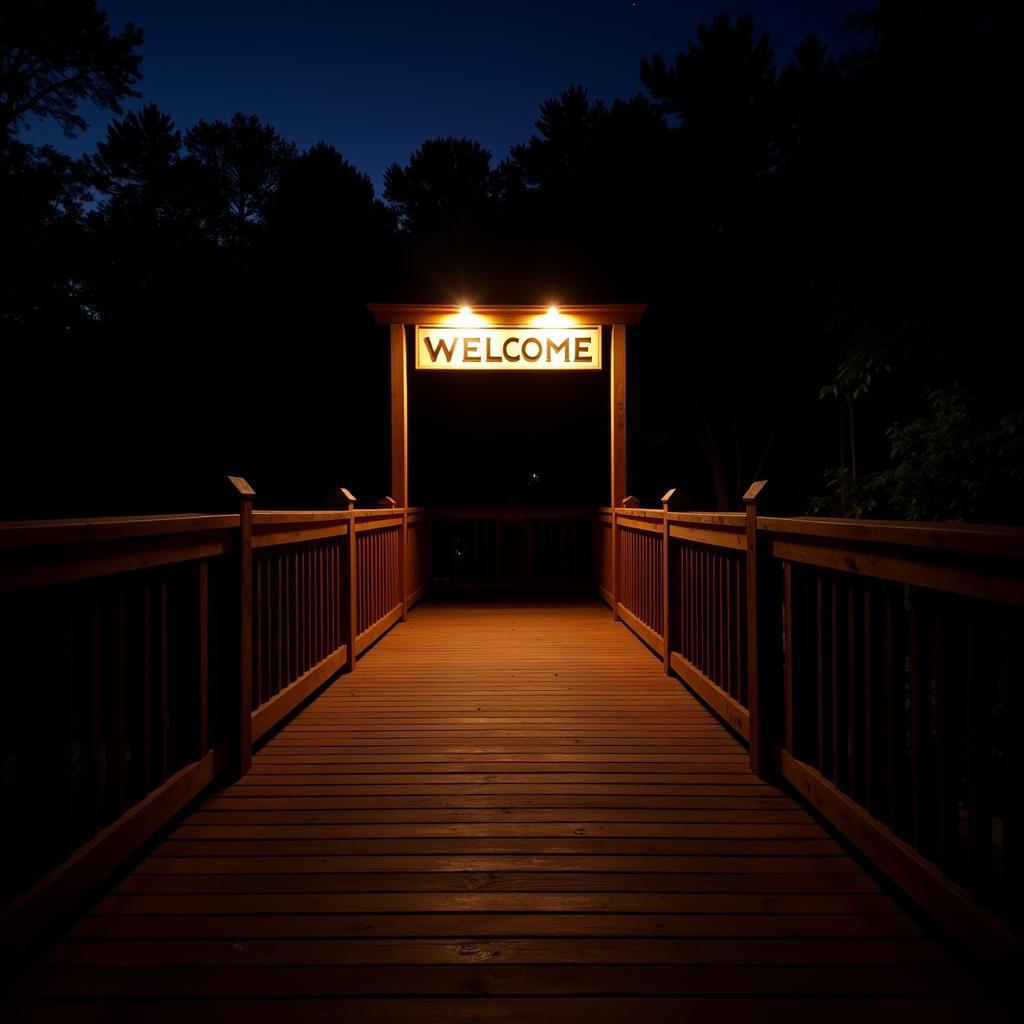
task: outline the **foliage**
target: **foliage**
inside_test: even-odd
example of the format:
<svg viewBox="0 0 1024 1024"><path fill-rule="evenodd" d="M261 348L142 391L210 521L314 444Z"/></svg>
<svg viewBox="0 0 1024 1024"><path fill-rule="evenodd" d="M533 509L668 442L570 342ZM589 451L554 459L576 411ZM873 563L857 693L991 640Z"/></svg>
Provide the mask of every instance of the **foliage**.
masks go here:
<svg viewBox="0 0 1024 1024"><path fill-rule="evenodd" d="M681 485L701 504L733 509L752 478L768 476L787 510L896 517L1007 518L1007 495L1021 494L1021 401L1010 386L1004 332L1017 319L1015 249L1022 230L1017 184L1024 176L1014 132L1022 74L1019 13L1000 0L970 5L881 2L850 20L845 52L835 54L814 34L799 42L789 63L777 62L770 35L748 16L716 15L676 54L652 54L640 63L642 94L600 102L576 83L540 105L532 135L497 162L476 140L431 138L385 172L383 194L336 149L323 141L301 153L258 115L179 126L153 103L121 110L139 79L142 32L130 25L115 37L94 0L11 0L0 11L0 326L16 344L18 400L40 394L76 428L64 440L93 446L76 460L68 448L50 454L94 487L89 462L98 445L122 444L121 464L136 466L158 448L190 478L196 465L224 467L225 453L205 449L209 417L220 417L224 440L261 397L277 416L251 458L295 478L351 465L357 494L363 466L387 461L361 444L336 452L337 385L348 373L383 382L381 345L338 347L339 323L369 335L367 300L646 301L650 308L631 345L631 489L646 501ZM50 119L70 135L82 129L85 103L113 113L104 137L83 160L28 143L33 119ZM568 436L543 475L565 484L604 475ZM129 393L116 387L106 355L130 366L140 351L157 354L159 369ZM370 423L386 403L373 387L345 389L348 404ZM312 360L238 360L239 348L298 346ZM66 486L43 511L72 515ZM466 438L455 401L438 410ZM293 438L282 425L320 423ZM145 425L128 438L124 422Z"/></svg>
<svg viewBox="0 0 1024 1024"><path fill-rule="evenodd" d="M122 113L121 101L140 95L133 87L140 78L141 55L135 51L143 44L143 32L129 22L118 36L112 36L105 13L98 9L96 0L6 0L0 10L0 138L10 136L31 118L53 118L70 138L88 126L77 108L85 100L102 109Z"/></svg>
<svg viewBox="0 0 1024 1024"><path fill-rule="evenodd" d="M167 192L170 169L182 149L182 137L170 118L152 102L120 119L114 120L108 125L105 138L97 143L96 154L84 157L83 169L93 186L115 201L140 203Z"/></svg>
<svg viewBox="0 0 1024 1024"><path fill-rule="evenodd" d="M3 243L0 247L0 325L8 330L65 331L82 320L81 279L83 272L83 210L89 195L74 161L51 147L30 147L11 139L0 145L0 223L3 227Z"/></svg>
<svg viewBox="0 0 1024 1024"><path fill-rule="evenodd" d="M1024 410L1000 413L984 408L957 386L929 391L927 398L927 414L910 421L894 423L886 430L891 466L862 477L852 488L850 514L856 517L871 516L906 520L1007 522L1019 520L1020 499L1024 485ZM815 512L829 514L837 511L833 500L842 482L836 473L830 481L831 496L818 500Z"/></svg>
<svg viewBox="0 0 1024 1024"><path fill-rule="evenodd" d="M203 213L208 230L224 245L235 248L251 241L254 230L261 222L274 195L284 169L295 155L295 145L283 139L273 127L262 122L258 116L236 113L229 122L200 120L185 135L185 148L204 174Z"/></svg>
<svg viewBox="0 0 1024 1024"><path fill-rule="evenodd" d="M492 196L491 153L477 142L463 138L448 137L426 140L411 156L407 165L392 164L384 173L384 194L395 210L402 228L411 234L427 235L440 231L463 231L478 218L486 215Z"/></svg>

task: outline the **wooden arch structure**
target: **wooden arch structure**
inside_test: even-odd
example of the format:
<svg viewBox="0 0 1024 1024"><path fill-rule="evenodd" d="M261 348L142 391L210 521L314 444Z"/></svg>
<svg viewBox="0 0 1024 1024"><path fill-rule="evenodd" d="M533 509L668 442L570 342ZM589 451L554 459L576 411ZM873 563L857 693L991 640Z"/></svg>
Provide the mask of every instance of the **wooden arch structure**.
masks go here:
<svg viewBox="0 0 1024 1024"><path fill-rule="evenodd" d="M369 304L376 323L390 326L391 488L391 494L400 508L409 505L408 422L408 327L451 326L459 321L460 307L452 305L396 304ZM637 324L646 309L644 304L559 305L558 317L567 324L593 324L610 330L610 415L609 502L612 507L620 505L627 495L626 415L627 405L626 376L626 327ZM474 325L477 329L520 327L538 322L548 311L548 307L537 305L490 305L472 308Z"/></svg>

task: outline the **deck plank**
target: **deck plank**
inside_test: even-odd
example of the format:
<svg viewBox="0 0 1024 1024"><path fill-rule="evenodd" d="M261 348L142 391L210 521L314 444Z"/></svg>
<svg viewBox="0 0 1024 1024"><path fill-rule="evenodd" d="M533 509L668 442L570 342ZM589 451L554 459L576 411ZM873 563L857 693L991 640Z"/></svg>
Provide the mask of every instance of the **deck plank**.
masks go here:
<svg viewBox="0 0 1024 1024"><path fill-rule="evenodd" d="M1006 1019L978 986L800 804L750 773L742 746L602 605L591 602L424 604L255 753L251 774L205 801L23 974L4 995L13 1020L354 1021L727 1021L748 1019L981 1021Z"/></svg>

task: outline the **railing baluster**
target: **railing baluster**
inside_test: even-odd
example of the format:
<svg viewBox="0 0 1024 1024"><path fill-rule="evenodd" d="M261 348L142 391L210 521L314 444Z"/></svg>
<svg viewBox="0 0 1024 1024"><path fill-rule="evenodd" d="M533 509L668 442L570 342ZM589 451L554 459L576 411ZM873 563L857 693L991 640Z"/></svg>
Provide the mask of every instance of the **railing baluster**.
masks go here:
<svg viewBox="0 0 1024 1024"><path fill-rule="evenodd" d="M1020 682L1019 658L1011 646L1020 640L1021 610L1019 606L1013 609L1015 617L999 615L997 619L999 627L998 650L1000 670L1007 673L1004 690L1006 703L1004 736L1005 762L1005 805L1003 809L1002 846L1003 877L1005 881L1005 905L1008 918L1020 930L1024 925L1024 881L1021 868L1024 863L1024 749L1024 745L1015 734L1016 725L1024 720L1024 696Z"/></svg>
<svg viewBox="0 0 1024 1024"><path fill-rule="evenodd" d="M909 611L909 651L910 719L910 767L911 835L914 848L922 851L925 835L923 796L923 769L925 740L924 733L928 726L924 719L926 704L922 690L920 619L917 599L912 593Z"/></svg>
<svg viewBox="0 0 1024 1024"><path fill-rule="evenodd" d="M162 575L159 584L159 700L158 707L160 718L160 738L159 742L160 762L159 783L165 781L168 776L169 732L170 728L169 719L168 684L169 662L168 613L168 580Z"/></svg>
<svg viewBox="0 0 1024 1024"><path fill-rule="evenodd" d="M835 785L840 785L840 699L839 668L841 661L839 646L839 582L834 578L830 581L829 590L830 667L829 681L830 733L830 755L829 778Z"/></svg>
<svg viewBox="0 0 1024 1024"><path fill-rule="evenodd" d="M887 586L884 597L884 676L886 727L885 757L886 761L886 787L888 802L888 823L893 832L899 834L902 825L901 802L901 791L903 751L905 740L903 722L903 688L896 686L896 659L893 597L891 590Z"/></svg>
<svg viewBox="0 0 1024 1024"><path fill-rule="evenodd" d="M197 570L198 660L198 718L197 722L198 744L197 757L202 758L210 748L210 645L209 562L204 559L199 562ZM123 627L123 603L119 608L119 633ZM123 673L122 668L119 672L119 689ZM119 650L119 664L123 655ZM119 738L119 745L123 744L123 739Z"/></svg>
<svg viewBox="0 0 1024 1024"><path fill-rule="evenodd" d="M796 752L795 731L794 673L796 656L794 648L794 592L792 574L793 567L791 562L783 561L783 600L784 628L783 650L784 662L783 698L784 740L785 749Z"/></svg>
<svg viewBox="0 0 1024 1024"><path fill-rule="evenodd" d="M76 828L76 817L73 752L76 744L76 681L75 674L77 641L75 615L75 610L69 606L67 613L65 660L60 707L61 719L55 737L56 755L55 760L61 780L61 795L58 830L61 852L66 855L73 848Z"/></svg>
<svg viewBox="0 0 1024 1024"><path fill-rule="evenodd" d="M127 801L126 773L127 769L127 723L128 719L127 698L127 596L123 585L118 588L116 603L116 616L115 635L116 647L114 712L115 716L114 739L111 749L109 776L113 781L112 804L114 817L119 818L124 812Z"/></svg>
<svg viewBox="0 0 1024 1024"><path fill-rule="evenodd" d="M152 674L153 654L152 631L152 592L151 581L147 578L144 585L143 600L143 668L142 693L142 795L148 794L152 790L151 775L154 755L152 745Z"/></svg>
<svg viewBox="0 0 1024 1024"><path fill-rule="evenodd" d="M864 581L862 598L862 615L863 633L862 637L863 711L863 738L862 757L863 761L862 790L864 804L873 814L877 814L875 787L875 769L877 726L875 719L874 672L873 644L874 640L873 613L870 582Z"/></svg>
<svg viewBox="0 0 1024 1024"><path fill-rule="evenodd" d="M966 746L967 820L967 846L970 889L980 900L988 898L990 891L992 860L991 768L992 748L990 725L991 697L988 673L978 670L975 618L969 614L964 621L964 684L967 689L966 716Z"/></svg>
<svg viewBox="0 0 1024 1024"><path fill-rule="evenodd" d="M817 770L826 775L826 727L827 715L825 669L826 663L825 630L827 615L824 602L825 598L824 582L819 573L815 581L816 616L815 621L816 647L817 705Z"/></svg>
<svg viewBox="0 0 1024 1024"><path fill-rule="evenodd" d="M87 709L88 733L87 758L83 749L82 762L82 781L87 801L90 833L98 829L102 817L103 763L103 731L104 727L101 652L102 611L100 595L94 594L92 600L89 647L90 664Z"/></svg>
<svg viewBox="0 0 1024 1024"><path fill-rule="evenodd" d="M854 582L848 579L845 590L846 634L844 642L845 651L846 699L845 713L846 727L844 731L846 744L845 785L848 792L857 799L864 800L860 789L858 771L859 722L861 706L858 694L857 663L857 606Z"/></svg>
<svg viewBox="0 0 1024 1024"><path fill-rule="evenodd" d="M955 878L959 876L960 845L958 736L954 732L955 722L958 718L957 682L959 675L957 671L947 672L946 660L949 649L945 637L946 617L940 603L933 607L932 636L932 658L935 692L935 757L937 844L937 861L948 876Z"/></svg>
<svg viewBox="0 0 1024 1024"><path fill-rule="evenodd" d="M254 604L254 645L255 651L253 675L253 706L258 706L270 697L265 677L263 639L266 632L264 617L264 559L257 556L254 572L255 597Z"/></svg>

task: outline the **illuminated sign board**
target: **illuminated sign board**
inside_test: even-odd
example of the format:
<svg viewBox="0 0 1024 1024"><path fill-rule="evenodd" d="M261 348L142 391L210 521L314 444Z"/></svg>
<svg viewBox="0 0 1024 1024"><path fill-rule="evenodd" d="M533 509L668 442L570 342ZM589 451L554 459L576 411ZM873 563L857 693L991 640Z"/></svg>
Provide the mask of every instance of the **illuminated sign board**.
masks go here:
<svg viewBox="0 0 1024 1024"><path fill-rule="evenodd" d="M573 326L552 327L527 326L519 327L500 327L478 326L451 328L416 327L416 369L489 370L599 370L601 366L601 328L597 326Z"/></svg>

